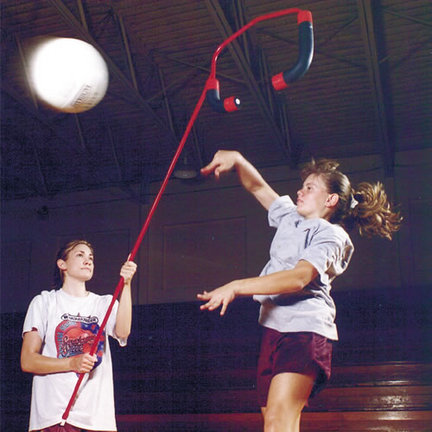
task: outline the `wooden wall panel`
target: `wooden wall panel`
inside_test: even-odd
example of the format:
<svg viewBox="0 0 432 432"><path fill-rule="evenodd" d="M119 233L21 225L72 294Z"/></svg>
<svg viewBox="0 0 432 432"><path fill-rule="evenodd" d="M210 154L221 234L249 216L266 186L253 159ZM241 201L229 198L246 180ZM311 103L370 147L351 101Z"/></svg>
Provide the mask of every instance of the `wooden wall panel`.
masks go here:
<svg viewBox="0 0 432 432"><path fill-rule="evenodd" d="M22 241L14 241L2 243L1 258L1 306L2 310L15 311L21 311L27 307L27 299L30 295L31 271L31 258L32 246L31 241L24 240Z"/></svg>
<svg viewBox="0 0 432 432"><path fill-rule="evenodd" d="M149 227L136 259L139 266L133 292L135 304L146 304L193 301L197 291L227 282L237 277L258 275L268 259L269 247L274 231L268 227L266 211L239 185L236 174L224 176L218 183L210 178L196 183L170 182ZM3 276L9 289L24 298L18 302L2 301L2 310L6 312L16 307L24 311L34 295L50 287L53 259L59 239L96 234L96 265L95 282L100 290L111 293L117 282L118 269L132 247L147 216L149 207L159 189L159 184L150 184L144 198L132 189L91 191L42 199L4 203L2 209L2 247L6 261L2 268L9 272L8 258L12 260L11 270L20 259L20 279L25 274L31 274L31 282L27 292L19 278ZM365 239L353 234L356 251L348 270L334 282L334 291L363 291L401 288L410 291L411 287L431 283L430 260L430 236L427 223L432 204L432 191L427 180L430 176L427 164L422 160L400 155L394 179L383 179L379 169L373 168L368 172L368 164L356 165L358 161L346 160L341 162L356 185L360 180L383 181L396 202L400 202L405 220L401 230L392 242L382 239ZM289 193L294 197L300 183L297 173L285 167L262 169L261 172L279 194ZM7 245L12 245L14 255L20 254L20 244L31 244L30 260L8 257ZM214 241L209 240L212 230L218 234ZM242 232L231 234L231 225Z"/></svg>
<svg viewBox="0 0 432 432"><path fill-rule="evenodd" d="M234 219L225 219L203 222L165 226L163 230L163 270L162 289L168 294L174 291L190 292L194 293L215 288L232 280L245 277L246 257L246 231L245 218L236 218Z"/></svg>
<svg viewBox="0 0 432 432"><path fill-rule="evenodd" d="M412 285L427 285L432 283L432 274L431 270L432 254L432 232L430 228L430 221L432 214L432 200L415 200L410 203L410 209L409 216L410 222L411 258L409 263L412 267L413 276Z"/></svg>

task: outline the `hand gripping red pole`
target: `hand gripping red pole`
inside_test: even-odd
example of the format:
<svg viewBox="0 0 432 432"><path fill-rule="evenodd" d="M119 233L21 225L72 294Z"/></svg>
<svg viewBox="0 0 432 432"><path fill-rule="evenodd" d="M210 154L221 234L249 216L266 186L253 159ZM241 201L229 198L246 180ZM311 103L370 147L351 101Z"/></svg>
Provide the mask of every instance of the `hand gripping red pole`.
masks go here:
<svg viewBox="0 0 432 432"><path fill-rule="evenodd" d="M210 75L207 81L199 99L194 109L185 131L157 195L151 207L133 248L128 258L128 261L133 261L137 253L157 207L166 188L175 166L198 115L208 92L217 89L217 99L219 99L219 84L216 79L216 62L220 53L224 48L241 34L257 23L266 20L289 14L297 13L298 17L298 21L300 25L304 22L309 23L310 30L305 31L306 36L300 36L300 50L299 59L294 68L289 71L278 75L277 81L282 84L274 85L276 75L273 79L273 84L276 90L285 88L287 84L287 80L293 81L301 77L307 70L312 59L313 43L313 37L311 32L312 20L311 12L298 9L288 9L264 15L256 18L229 37L217 48L212 58ZM114 305L124 286L124 279L121 277L116 287L110 304L91 347L90 354L94 355ZM68 404L62 416L61 426L65 424L78 393L81 384L85 374L80 373L78 379ZM239 101L232 97L224 102L226 108L223 112L229 112L237 109L235 105L239 105ZM308 39L307 43L302 42L302 39Z"/></svg>

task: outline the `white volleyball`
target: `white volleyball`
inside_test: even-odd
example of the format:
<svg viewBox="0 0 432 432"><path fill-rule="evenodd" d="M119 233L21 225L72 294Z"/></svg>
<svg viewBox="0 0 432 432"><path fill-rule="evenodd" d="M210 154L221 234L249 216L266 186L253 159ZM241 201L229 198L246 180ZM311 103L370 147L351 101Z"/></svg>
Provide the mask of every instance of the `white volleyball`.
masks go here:
<svg viewBox="0 0 432 432"><path fill-rule="evenodd" d="M50 106L67 113L79 113L89 110L100 102L106 93L109 78L108 69L104 60L100 53L90 44L81 40L70 38L50 38L37 45L31 57L30 66L31 83L36 95Z"/></svg>

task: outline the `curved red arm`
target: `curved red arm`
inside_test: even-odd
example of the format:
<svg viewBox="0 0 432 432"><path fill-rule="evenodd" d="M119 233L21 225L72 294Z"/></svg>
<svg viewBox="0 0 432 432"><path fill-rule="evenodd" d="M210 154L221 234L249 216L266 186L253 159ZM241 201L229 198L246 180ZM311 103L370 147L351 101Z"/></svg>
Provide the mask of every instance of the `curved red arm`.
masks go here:
<svg viewBox="0 0 432 432"><path fill-rule="evenodd" d="M295 81L302 77L308 70L312 61L314 48L312 16L311 12L306 10L296 9L288 9L267 14L256 18L244 26L222 43L216 50L212 59L211 72L206 84L206 100L215 111L223 113L236 111L240 106L240 99L234 96L229 97L222 101L220 97L219 82L216 78L216 61L221 51L231 42L251 27L259 22L266 20L280 17L288 14L292 14L296 13L299 27L299 50L297 62L291 69L280 73L272 77L272 84L275 90L281 90L286 88L290 83Z"/></svg>

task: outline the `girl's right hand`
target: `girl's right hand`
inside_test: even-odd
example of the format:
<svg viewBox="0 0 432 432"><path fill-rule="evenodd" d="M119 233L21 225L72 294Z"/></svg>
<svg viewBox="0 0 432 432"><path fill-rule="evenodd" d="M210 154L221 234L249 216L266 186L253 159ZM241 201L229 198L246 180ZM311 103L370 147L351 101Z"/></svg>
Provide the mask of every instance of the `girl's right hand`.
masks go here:
<svg viewBox="0 0 432 432"><path fill-rule="evenodd" d="M129 257L128 256L128 261L125 262L122 267L120 271L120 276L123 277L125 285L130 284L135 273L137 269L137 265L134 261L129 261Z"/></svg>
<svg viewBox="0 0 432 432"><path fill-rule="evenodd" d="M201 174L206 176L212 173L215 175L216 179L218 179L222 173L231 171L235 166L236 163L242 155L236 151L220 150L215 153L212 161L206 166L201 169Z"/></svg>
<svg viewBox="0 0 432 432"><path fill-rule="evenodd" d="M77 373L86 373L90 372L93 368L97 360L97 354L91 355L88 352L83 354L70 357L70 364L71 370Z"/></svg>

